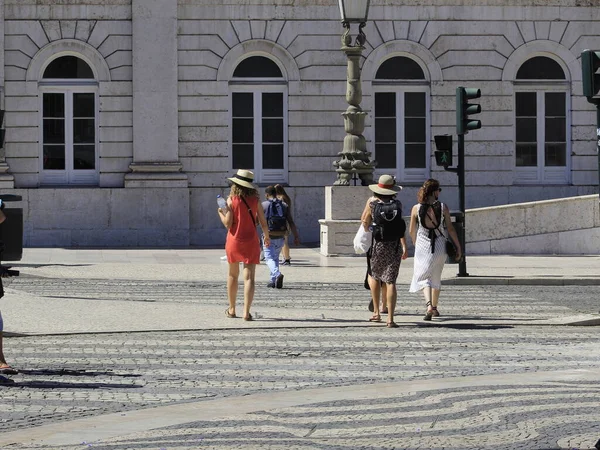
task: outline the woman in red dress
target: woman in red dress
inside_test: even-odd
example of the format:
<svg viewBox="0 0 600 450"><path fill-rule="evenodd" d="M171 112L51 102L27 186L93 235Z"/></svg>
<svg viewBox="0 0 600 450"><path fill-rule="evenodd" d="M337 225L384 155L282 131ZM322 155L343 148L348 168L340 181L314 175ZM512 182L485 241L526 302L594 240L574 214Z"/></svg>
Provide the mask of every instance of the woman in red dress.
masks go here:
<svg viewBox="0 0 600 450"><path fill-rule="evenodd" d="M260 243L256 227L258 221L262 229L266 246L270 245L269 232L263 209L260 204L257 186L252 183L254 176L253 172L245 170L238 170L237 174L228 180L233 182L227 202L227 209L218 209L220 220L228 230L225 248L229 265L229 270L227 284L229 306L225 313L228 318L236 318L236 298L238 289L239 263L243 263L244 291L244 309L243 316L244 320L253 320L250 310L255 290L255 270L260 258Z"/></svg>

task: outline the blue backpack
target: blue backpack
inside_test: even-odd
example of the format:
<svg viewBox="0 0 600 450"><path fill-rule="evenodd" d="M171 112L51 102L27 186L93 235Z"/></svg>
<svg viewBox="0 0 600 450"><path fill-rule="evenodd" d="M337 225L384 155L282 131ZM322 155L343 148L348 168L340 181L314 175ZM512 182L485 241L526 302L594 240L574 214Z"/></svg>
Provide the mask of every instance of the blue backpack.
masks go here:
<svg viewBox="0 0 600 450"><path fill-rule="evenodd" d="M267 222L269 231L283 232L287 230L287 206L280 199L269 200L269 205L266 211L265 215Z"/></svg>

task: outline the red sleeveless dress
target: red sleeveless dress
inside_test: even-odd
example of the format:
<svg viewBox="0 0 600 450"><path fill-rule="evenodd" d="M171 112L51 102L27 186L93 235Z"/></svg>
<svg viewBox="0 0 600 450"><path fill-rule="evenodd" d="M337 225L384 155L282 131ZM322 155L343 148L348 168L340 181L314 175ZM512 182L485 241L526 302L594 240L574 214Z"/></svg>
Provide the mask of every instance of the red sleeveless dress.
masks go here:
<svg viewBox="0 0 600 450"><path fill-rule="evenodd" d="M229 263L241 262L247 264L260 264L260 245L258 233L255 223L258 224L257 213L259 205L259 201L258 197L249 197L245 198L252 213L252 215L248 212L248 208L240 197L231 197L232 202L231 206L233 217L233 221L232 226L228 230L225 249L227 257ZM254 217L254 223L251 217Z"/></svg>

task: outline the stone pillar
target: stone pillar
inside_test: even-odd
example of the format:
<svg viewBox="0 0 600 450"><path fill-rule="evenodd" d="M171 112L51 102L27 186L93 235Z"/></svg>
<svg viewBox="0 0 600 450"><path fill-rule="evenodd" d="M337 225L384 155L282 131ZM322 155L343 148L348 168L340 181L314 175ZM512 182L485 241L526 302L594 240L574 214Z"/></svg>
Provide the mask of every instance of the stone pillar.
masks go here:
<svg viewBox="0 0 600 450"><path fill-rule="evenodd" d="M4 85L5 81L4 70L5 65L4 58L4 50L5 46L4 39L5 33L4 0L0 0L0 109L5 110L5 92ZM10 189L14 188L14 176L8 173L9 169L5 156L6 156L5 150L6 144L4 144L0 151L0 189Z"/></svg>
<svg viewBox="0 0 600 450"><path fill-rule="evenodd" d="M182 167L178 157L178 69L177 46L177 0L132 0L133 92L133 162L130 166L132 173L125 176L125 187L188 187L187 176L181 172Z"/></svg>

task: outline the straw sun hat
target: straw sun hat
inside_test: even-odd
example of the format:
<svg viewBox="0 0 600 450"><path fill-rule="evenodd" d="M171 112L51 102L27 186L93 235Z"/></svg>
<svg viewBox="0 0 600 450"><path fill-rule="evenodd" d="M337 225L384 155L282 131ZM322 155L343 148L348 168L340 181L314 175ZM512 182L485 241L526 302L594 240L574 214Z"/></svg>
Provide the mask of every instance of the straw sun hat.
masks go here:
<svg viewBox="0 0 600 450"><path fill-rule="evenodd" d="M377 184L373 184L369 185L369 189L378 194L383 195L394 195L402 189L402 187L396 184L394 177L387 175L381 175L379 179Z"/></svg>
<svg viewBox="0 0 600 450"><path fill-rule="evenodd" d="M232 177L227 179L236 184L247 188L252 189L258 190L258 186L252 183L254 178L254 172L247 170L239 169L236 174Z"/></svg>

